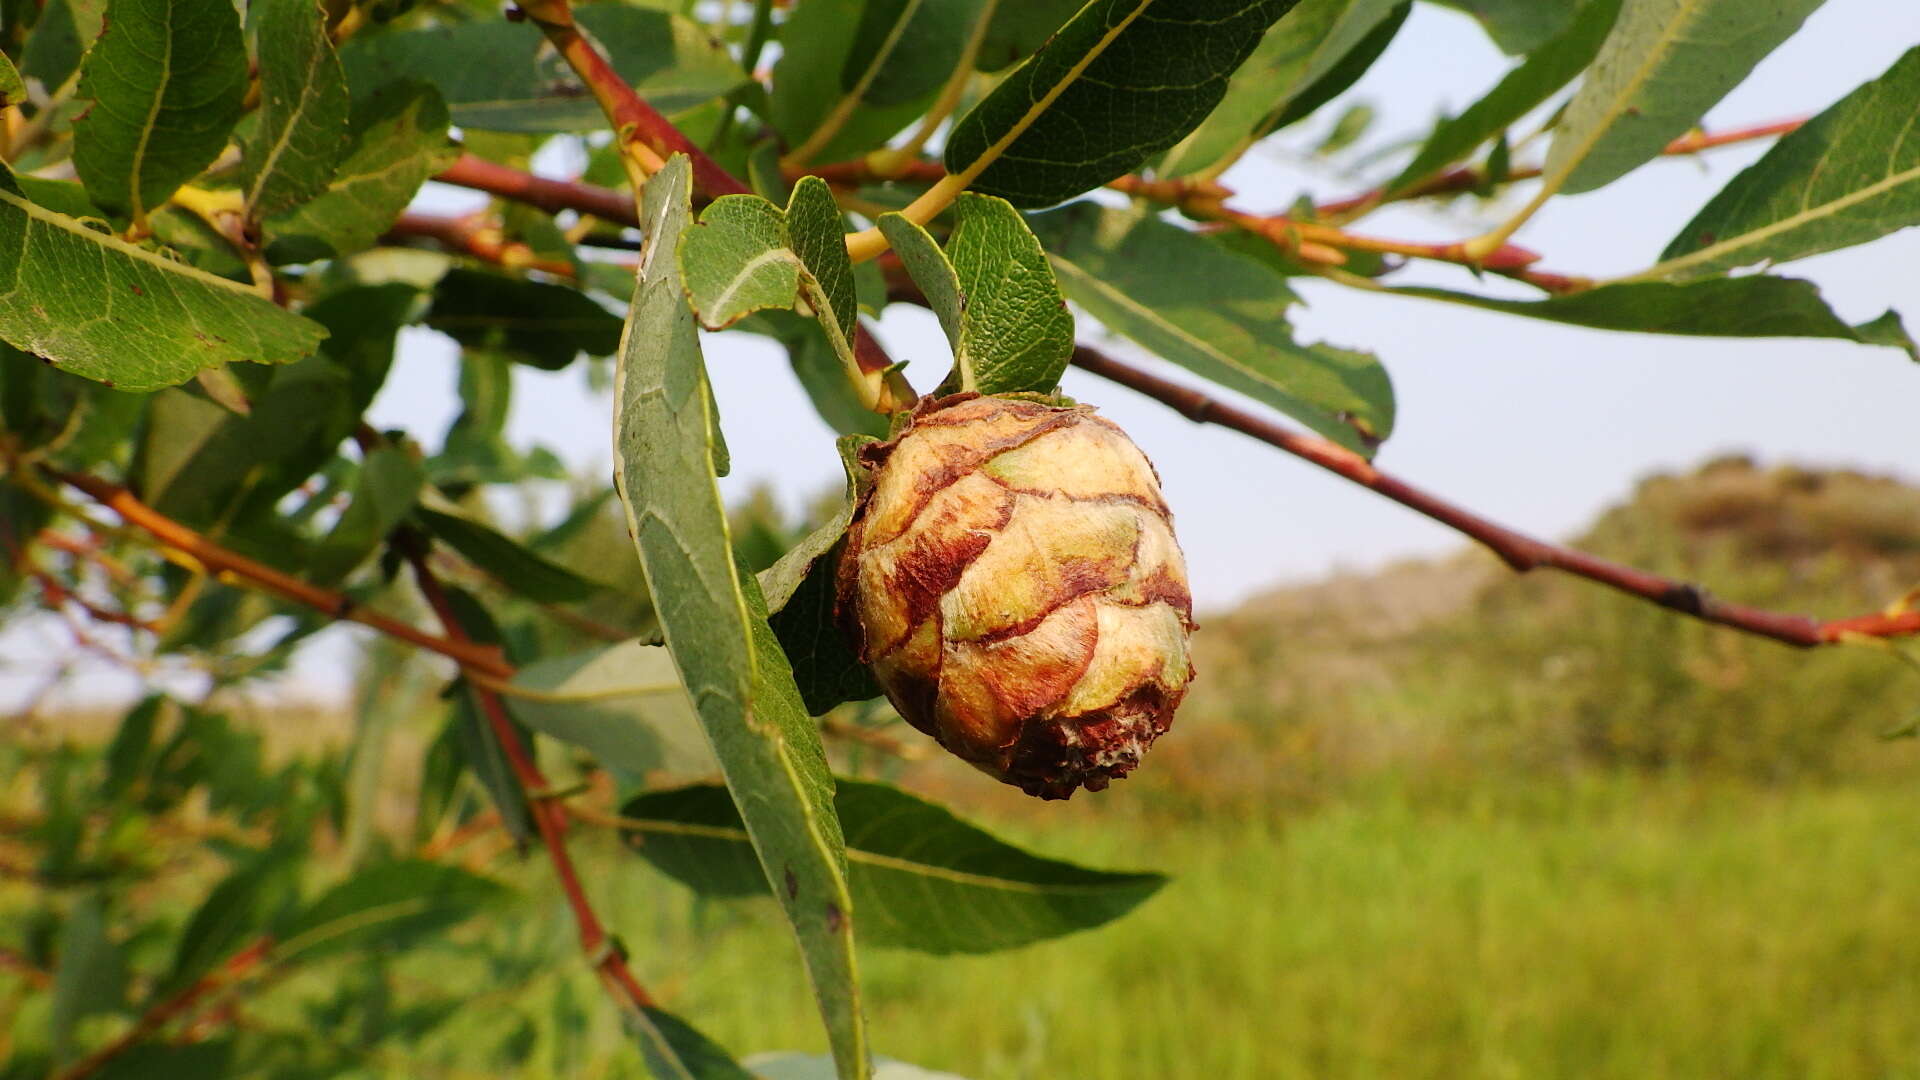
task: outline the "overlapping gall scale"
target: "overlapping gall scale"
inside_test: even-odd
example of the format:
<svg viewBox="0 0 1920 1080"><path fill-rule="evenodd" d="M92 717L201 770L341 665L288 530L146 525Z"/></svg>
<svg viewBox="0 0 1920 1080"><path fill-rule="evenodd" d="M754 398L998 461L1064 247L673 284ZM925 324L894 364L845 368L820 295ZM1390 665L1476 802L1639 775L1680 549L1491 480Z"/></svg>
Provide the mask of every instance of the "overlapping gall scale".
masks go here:
<svg viewBox="0 0 1920 1080"><path fill-rule="evenodd" d="M839 569L839 621L903 717L951 751L997 778L1043 798L1065 798L1081 786L1094 791L1127 774L1168 726L1190 679L1191 603L1185 568L1154 469L1125 433L1089 408L964 394L922 403L897 439L868 447L864 463L873 471Z"/></svg>

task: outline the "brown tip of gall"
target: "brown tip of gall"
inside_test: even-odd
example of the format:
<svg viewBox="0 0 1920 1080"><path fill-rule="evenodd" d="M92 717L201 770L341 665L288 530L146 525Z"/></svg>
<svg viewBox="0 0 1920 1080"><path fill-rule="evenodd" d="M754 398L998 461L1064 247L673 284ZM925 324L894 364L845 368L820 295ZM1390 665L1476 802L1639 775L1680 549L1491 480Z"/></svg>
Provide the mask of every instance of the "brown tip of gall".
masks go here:
<svg viewBox="0 0 1920 1080"><path fill-rule="evenodd" d="M1177 704L1156 688L1147 685L1109 708L1080 716L1033 719L1026 724L1010 749L1001 775L1004 781L1045 800L1066 800L1080 787L1095 792L1103 790L1114 780L1126 778L1156 739L1168 730Z"/></svg>

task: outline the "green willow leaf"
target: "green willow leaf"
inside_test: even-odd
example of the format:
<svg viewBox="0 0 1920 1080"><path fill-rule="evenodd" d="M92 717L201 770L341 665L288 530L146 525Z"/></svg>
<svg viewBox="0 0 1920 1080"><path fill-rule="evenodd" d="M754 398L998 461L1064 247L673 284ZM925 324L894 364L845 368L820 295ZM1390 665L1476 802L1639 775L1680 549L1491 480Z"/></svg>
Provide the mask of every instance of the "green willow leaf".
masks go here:
<svg viewBox="0 0 1920 1080"><path fill-rule="evenodd" d="M788 146L808 145L810 138L841 105L852 84L842 85L845 72L862 64L854 49L867 9L867 0L810 0L797 6L780 31L782 52L773 69L773 88L768 111L770 122ZM814 149L814 160L839 160L872 149L922 115L931 92L897 104L860 103L844 115L837 133ZM954 5L951 0L921 0L922 4L968 6L973 0Z"/></svg>
<svg viewBox="0 0 1920 1080"><path fill-rule="evenodd" d="M1385 189L1390 194L1400 192L1462 158L1500 134L1562 88L1591 63L1616 20L1622 0L1589 0L1564 32L1541 45L1526 61L1508 73L1494 89L1459 115L1439 122L1413 159Z"/></svg>
<svg viewBox="0 0 1920 1080"><path fill-rule="evenodd" d="M1399 6L1402 0L1300 0L1292 12L1269 28L1249 58L1234 72L1223 97L1207 118L1167 154L1158 172L1173 178L1199 172L1236 152L1270 128L1296 98L1327 74Z"/></svg>
<svg viewBox="0 0 1920 1080"><path fill-rule="evenodd" d="M1155 218L1079 203L1031 220L1047 245L1066 296L1115 333L1123 334L1157 355L1281 411L1347 447L1367 455L1392 432L1395 400L1387 373L1372 355L1323 345L1302 345L1291 339L1285 313L1296 299L1281 275L1252 258L1225 249L1196 234Z"/></svg>
<svg viewBox="0 0 1920 1080"><path fill-rule="evenodd" d="M281 959L309 961L371 947L402 948L419 938L444 931L513 896L512 890L499 882L453 866L418 860L403 860L355 869L350 876L298 912L281 933L275 955Z"/></svg>
<svg viewBox="0 0 1920 1080"><path fill-rule="evenodd" d="M316 584L331 586L341 582L378 549L382 542L414 509L425 480L423 469L405 449L382 445L367 455L356 477L352 499L326 537L315 548L308 562L307 578Z"/></svg>
<svg viewBox="0 0 1920 1080"><path fill-rule="evenodd" d="M864 9L840 77L843 92L858 93L860 101L883 107L917 102L939 90L960 60L967 41L979 17L982 0L869 0Z"/></svg>
<svg viewBox="0 0 1920 1080"><path fill-rule="evenodd" d="M940 954L992 952L1099 926L1125 915L1165 884L1161 874L1097 871L1025 852L958 818L947 810L886 784L839 778L835 800L847 838L847 858L865 942ZM740 820L722 787L702 785L639 795L624 805L621 817L637 852L655 866L706 896L727 897L765 895L768 883L756 871Z"/></svg>
<svg viewBox="0 0 1920 1080"><path fill-rule="evenodd" d="M1306 118L1354 85L1384 53L1411 14L1413 0L1402 0L1327 71L1291 97L1286 107L1263 128L1263 133L1286 127ZM1350 107L1349 114L1372 110L1371 106L1361 102Z"/></svg>
<svg viewBox="0 0 1920 1080"><path fill-rule="evenodd" d="M342 46L341 59L356 98L395 79L428 79L451 108L452 122L466 129L540 133L599 129L605 125L604 113L564 60L555 54L534 25L489 18L452 22L428 28L362 32ZM673 119L726 94L748 81L724 44L689 19L658 10L616 3L580 7L576 21L596 40L618 74L656 108Z"/></svg>
<svg viewBox="0 0 1920 1080"><path fill-rule="evenodd" d="M766 623L766 611L756 583L734 560L726 513L713 472L714 414L696 327L676 256L691 219L690 166L677 154L646 185L640 217L648 231L615 378L617 486L668 647L739 805L767 880L780 883L776 892L795 931L843 1078L864 1077L869 1063L852 946L853 913L839 824L832 807L832 783L817 730L803 709L785 658Z"/></svg>
<svg viewBox="0 0 1920 1080"><path fill-rule="evenodd" d="M606 356L617 350L622 320L582 292L566 286L457 267L448 271L435 286L432 303L424 322L470 348L482 348L544 370L561 370L581 355Z"/></svg>
<svg viewBox="0 0 1920 1080"><path fill-rule="evenodd" d="M942 388L948 391L975 391L985 394L1054 391L1073 351L1073 322L1043 248L1022 215L1003 199L963 193L955 204L956 222L943 252L925 230L898 214L883 215L878 225L928 299L955 353L955 369Z"/></svg>
<svg viewBox="0 0 1920 1080"><path fill-rule="evenodd" d="M79 68L83 55L100 35L107 0L49 0L41 8L23 49L18 53L21 75L27 79L37 79L48 89L60 86Z"/></svg>
<svg viewBox="0 0 1920 1080"><path fill-rule="evenodd" d="M641 777L657 769L682 774L710 773L714 757L703 737L671 656L658 646L627 642L538 660L521 668L512 683L526 693L503 697L515 718L528 727L591 751L600 763Z"/></svg>
<svg viewBox="0 0 1920 1080"><path fill-rule="evenodd" d="M1510 55L1529 54L1566 32L1583 0L1429 0L1442 6L1455 9L1476 18L1499 49Z"/></svg>
<svg viewBox="0 0 1920 1080"><path fill-rule="evenodd" d="M259 8L257 33L261 94L258 124L242 158L241 185L250 222L288 209L324 192L347 145L347 124L351 109L345 76L326 29L323 15L312 0L271 0Z"/></svg>
<svg viewBox="0 0 1920 1080"><path fill-rule="evenodd" d="M488 525L460 513L450 503L428 497L438 509L423 505L416 510L416 517L432 533L509 590L540 603L568 603L586 599L605 588L532 551Z"/></svg>
<svg viewBox="0 0 1920 1080"><path fill-rule="evenodd" d="M74 125L73 163L94 202L109 211L128 214L140 222L219 155L241 113L248 80L247 56L237 14L229 0L109 0L105 28L83 63L79 94L94 103Z"/></svg>
<svg viewBox="0 0 1920 1080"><path fill-rule="evenodd" d="M350 143L325 192L287 213L269 218L263 225L269 259L276 263L299 262L354 253L372 245L408 205L427 178L437 171L448 150L447 133L449 122L446 107L430 84L403 81L390 84L372 96L355 103L349 123Z"/></svg>
<svg viewBox="0 0 1920 1080"><path fill-rule="evenodd" d="M162 257L30 202L10 173L0 169L0 339L72 373L128 391L146 392L185 382L202 369L233 361L285 364L313 353L326 333L321 326L272 304L241 285Z"/></svg>
<svg viewBox="0 0 1920 1080"><path fill-rule="evenodd" d="M989 72L1003 70L1039 50L1084 4L1084 0L1001 0L996 5L976 59L977 70Z"/></svg>
<svg viewBox="0 0 1920 1080"><path fill-rule="evenodd" d="M1540 301L1507 301L1427 287L1397 287L1394 293L1468 305L1511 314L1607 330L1696 336L1829 338L1899 348L1920 360L1920 352L1893 311L1860 326L1849 326L1829 309L1816 286L1804 280L1764 276L1709 278L1685 283L1653 282L1619 283Z"/></svg>
<svg viewBox="0 0 1920 1080"><path fill-rule="evenodd" d="M1760 160L1736 176L1677 235L1645 277L1689 278L1762 262L1779 263L1871 241L1896 230L1920 224L1920 136L1920 47L1908 51L1882 76L1862 86L1778 142Z"/></svg>
<svg viewBox="0 0 1920 1080"><path fill-rule="evenodd" d="M1621 13L1556 129L1543 172L1548 188L1572 194L1600 188L1660 154L1667 143L1697 124L1704 114L1748 75L1752 68L1795 32L1822 0L1773 0L1757 5L1750 0L1625 0Z"/></svg>
<svg viewBox="0 0 1920 1080"><path fill-rule="evenodd" d="M624 1017L627 1025L639 1042L643 1057L656 1080L756 1080L756 1076L749 1073L714 1041L681 1019L656 1007L648 1006Z"/></svg>
<svg viewBox="0 0 1920 1080"><path fill-rule="evenodd" d="M176 943L173 961L167 974L155 983L148 997L157 1002L194 982L239 948L246 938L266 933L273 918L297 896L297 862L283 853L269 852L237 868L210 891L189 920Z"/></svg>
<svg viewBox="0 0 1920 1080"><path fill-rule="evenodd" d="M948 172L970 178L973 191L1001 196L1020 208L1052 205L1114 179L1179 141L1205 119L1226 92L1229 77L1256 47L1262 34L1294 5L1295 0L1092 0L1045 45L954 126L944 155Z"/></svg>
<svg viewBox="0 0 1920 1080"><path fill-rule="evenodd" d="M98 895L86 895L73 904L61 926L56 952L59 961L53 977L49 1021L53 1054L65 1058L75 1024L87 1016L119 1010L126 996L127 966L123 949L109 938L104 900Z"/></svg>

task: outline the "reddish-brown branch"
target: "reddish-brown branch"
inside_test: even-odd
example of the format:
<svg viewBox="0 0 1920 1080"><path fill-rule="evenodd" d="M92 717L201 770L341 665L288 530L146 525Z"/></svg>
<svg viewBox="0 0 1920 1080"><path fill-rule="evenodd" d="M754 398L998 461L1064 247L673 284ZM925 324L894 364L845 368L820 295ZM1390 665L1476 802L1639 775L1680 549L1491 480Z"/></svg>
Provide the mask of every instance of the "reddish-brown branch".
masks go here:
<svg viewBox="0 0 1920 1080"><path fill-rule="evenodd" d="M41 589L43 600L49 609L57 611L69 604L76 606L94 620L122 625L130 628L159 632L153 624L127 613L108 609L85 598L48 571L35 567L29 571Z"/></svg>
<svg viewBox="0 0 1920 1080"><path fill-rule="evenodd" d="M566 846L567 813L559 800L546 797L551 788L516 731L497 692L470 683L469 688L485 716L524 793L560 884L576 920L581 947L600 976L634 1009L649 1007L654 1001L629 970L624 956L606 932L590 902ZM416 544L406 553L420 590L441 621L448 639L470 646L474 644L432 570L421 547Z"/></svg>
<svg viewBox="0 0 1920 1080"><path fill-rule="evenodd" d="M83 492L120 516L124 521L149 533L165 546L198 562L217 577L235 576L340 620L352 621L442 655L497 678L510 678L513 672L495 650L432 635L399 620L360 607L344 594L308 583L229 550L144 504L124 487L89 475L49 470L50 476Z"/></svg>
<svg viewBox="0 0 1920 1080"><path fill-rule="evenodd" d="M639 224L634 202L626 193L594 185L548 179L490 161L469 153L463 153L450 167L434 177L436 181L481 191L553 213L569 210L630 226Z"/></svg>
<svg viewBox="0 0 1920 1080"><path fill-rule="evenodd" d="M46 989L52 986L54 978L52 973L37 966L24 955L10 948L0 947L0 969L14 973L35 989Z"/></svg>
<svg viewBox="0 0 1920 1080"><path fill-rule="evenodd" d="M54 1075L54 1080L81 1080L94 1074L110 1062L151 1037L169 1023L188 1012L209 995L249 975L269 958L273 943L270 938L261 937L228 959L225 964L147 1010L131 1028L114 1040Z"/></svg>
<svg viewBox="0 0 1920 1080"><path fill-rule="evenodd" d="M1697 130L1674 140L1663 149L1662 155L1683 156L1718 147L1775 137L1792 131L1805 123L1805 118L1794 118L1749 126L1713 134ZM1396 201L1475 190L1488 183L1490 179L1477 167L1463 166L1444 170L1393 195L1391 201ZM1374 189L1354 196L1316 205L1316 213L1322 217L1336 219L1389 201L1384 189ZM1541 176L1541 166L1529 166L1510 170L1497 182L1510 183Z"/></svg>
<svg viewBox="0 0 1920 1080"><path fill-rule="evenodd" d="M536 270L562 277L574 277L575 267L568 261L542 258L526 244L507 240L502 230L475 216L452 217L436 216L409 212L401 215L388 229L388 238L421 238L434 240L449 249L513 270Z"/></svg>
<svg viewBox="0 0 1920 1080"><path fill-rule="evenodd" d="M582 36L574 22L569 0L524 0L520 9L539 26L547 38L595 96L615 129L616 136L628 145L639 144L660 160L682 152L691 160L695 188L708 197L750 193L751 189L722 168L633 90L592 43Z"/></svg>
<svg viewBox="0 0 1920 1080"><path fill-rule="evenodd" d="M1531 537L1472 512L1375 468L1365 458L1325 439L1302 433L1124 363L1082 344L1073 355L1073 364L1161 401L1196 422L1222 425L1281 449L1406 506L1485 545L1517 572L1549 567L1584 578L1696 618L1800 647L1836 644L1857 637L1887 637L1920 633L1920 611L1879 614L1827 621L1724 602L1711 597L1703 589Z"/></svg>

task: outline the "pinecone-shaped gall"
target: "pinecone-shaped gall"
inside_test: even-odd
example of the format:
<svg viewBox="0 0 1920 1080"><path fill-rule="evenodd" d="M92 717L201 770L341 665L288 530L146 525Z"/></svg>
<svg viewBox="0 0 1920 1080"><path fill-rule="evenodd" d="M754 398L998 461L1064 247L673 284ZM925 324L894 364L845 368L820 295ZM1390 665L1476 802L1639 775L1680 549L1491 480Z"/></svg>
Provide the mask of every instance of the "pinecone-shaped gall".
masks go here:
<svg viewBox="0 0 1920 1080"><path fill-rule="evenodd" d="M1065 799L1081 786L1096 792L1131 771L1154 740L1166 731L1190 679L1191 600L1185 567L1153 467L1125 433L1090 408L963 394L922 403L898 437L864 451L872 480L856 511L838 576L838 619L896 708L909 722L985 772L1041 798Z"/></svg>

